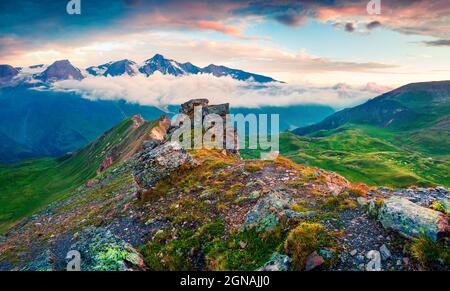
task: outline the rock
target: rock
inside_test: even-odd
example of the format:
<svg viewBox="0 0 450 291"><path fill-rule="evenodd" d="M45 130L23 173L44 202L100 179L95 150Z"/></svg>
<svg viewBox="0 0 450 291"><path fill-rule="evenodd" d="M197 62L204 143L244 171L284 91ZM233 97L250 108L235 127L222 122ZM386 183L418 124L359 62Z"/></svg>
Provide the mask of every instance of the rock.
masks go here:
<svg viewBox="0 0 450 291"><path fill-rule="evenodd" d="M216 114L220 116L224 119L225 119L227 114L229 114L229 103L224 103L226 104L211 105L206 108L206 114Z"/></svg>
<svg viewBox="0 0 450 291"><path fill-rule="evenodd" d="M357 250L355 249L351 251L350 254L351 256L355 256L357 254Z"/></svg>
<svg viewBox="0 0 450 291"><path fill-rule="evenodd" d="M305 271L309 271L314 269L317 267L318 267L324 263L324 260L322 256L318 255L318 254L315 250L313 253L308 256L306 260Z"/></svg>
<svg viewBox="0 0 450 291"><path fill-rule="evenodd" d="M259 271L288 271L290 268L291 261L292 261L290 257L277 253L273 253L268 262L267 262L260 268L256 270Z"/></svg>
<svg viewBox="0 0 450 291"><path fill-rule="evenodd" d="M332 172L322 172L325 176L325 180L328 188L333 195L337 195L341 193L342 191L350 186L350 183L343 177L339 175Z"/></svg>
<svg viewBox="0 0 450 291"><path fill-rule="evenodd" d="M157 140L147 140L143 142L143 149L146 150L150 150L158 146L161 142Z"/></svg>
<svg viewBox="0 0 450 291"><path fill-rule="evenodd" d="M145 120L143 119L141 115L138 114L133 116L132 117L131 119L133 123L132 128L136 129L137 128L144 124L145 124Z"/></svg>
<svg viewBox="0 0 450 291"><path fill-rule="evenodd" d="M54 269L52 262L52 254L48 249L40 254L29 264L22 269L22 271L53 271Z"/></svg>
<svg viewBox="0 0 450 291"><path fill-rule="evenodd" d="M370 250L366 255L367 258L371 260L366 264L366 271L381 271L381 256L379 251L375 250Z"/></svg>
<svg viewBox="0 0 450 291"><path fill-rule="evenodd" d="M110 153L105 156L107 157L105 157L97 170L97 175L104 171L108 168L113 164L113 159L111 154Z"/></svg>
<svg viewBox="0 0 450 291"><path fill-rule="evenodd" d="M145 268L144 262L141 254L128 243L115 236L107 229L100 227L88 227L79 233L70 249L79 251L81 255L81 271L119 271L140 270L144 270Z"/></svg>
<svg viewBox="0 0 450 291"><path fill-rule="evenodd" d="M257 202L257 203L248 213L245 220L244 225L245 228L250 228L255 227L261 231L265 231L273 229L280 223L282 217L289 218L297 217L301 217L302 215L291 210L289 207L295 204L291 197L287 194L283 192L279 191L271 191L271 192Z"/></svg>
<svg viewBox="0 0 450 291"><path fill-rule="evenodd" d="M98 183L98 180L96 179L91 179L86 182L86 187L90 188L94 186Z"/></svg>
<svg viewBox="0 0 450 291"><path fill-rule="evenodd" d="M193 120L194 112L194 107L201 106L204 108L208 107L209 101L208 99L193 99L181 104L180 111L180 113L187 115ZM203 112L206 112L204 109Z"/></svg>
<svg viewBox="0 0 450 291"><path fill-rule="evenodd" d="M326 250L320 250L319 253L321 256L327 259L331 259L334 255L332 251Z"/></svg>
<svg viewBox="0 0 450 291"><path fill-rule="evenodd" d="M379 211L378 218L382 225L387 229L391 229L398 232L402 235L408 238L417 238L425 235L434 241L441 237L449 236L450 229L448 223L448 217L442 213L428 208L417 205L404 198L396 197L392 197L384 200Z"/></svg>
<svg viewBox="0 0 450 291"><path fill-rule="evenodd" d="M260 196L260 192L258 191L254 191L249 194L249 199L258 199Z"/></svg>
<svg viewBox="0 0 450 291"><path fill-rule="evenodd" d="M359 197L356 199L358 204L360 207L364 207L368 204L368 200L366 198L362 197Z"/></svg>
<svg viewBox="0 0 450 291"><path fill-rule="evenodd" d="M374 218L378 216L378 210L376 204L377 203L373 200L370 200L368 203L368 207L367 212L370 217Z"/></svg>
<svg viewBox="0 0 450 291"><path fill-rule="evenodd" d="M380 253L383 259L386 260L390 258L391 257L391 253L390 251L384 243L380 248Z"/></svg>
<svg viewBox="0 0 450 291"><path fill-rule="evenodd" d="M144 150L137 155L135 164L133 168L133 174L136 182L139 187L139 194L147 190L151 190L156 184L160 180L168 177L177 170L183 167L188 168L197 165L197 163L182 147L178 142L167 142L153 149Z"/></svg>

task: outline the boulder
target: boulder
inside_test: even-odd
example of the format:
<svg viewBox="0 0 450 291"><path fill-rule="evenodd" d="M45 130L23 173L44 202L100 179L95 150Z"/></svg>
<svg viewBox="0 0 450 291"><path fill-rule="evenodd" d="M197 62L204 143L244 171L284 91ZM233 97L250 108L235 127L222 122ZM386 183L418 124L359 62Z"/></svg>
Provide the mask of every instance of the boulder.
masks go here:
<svg viewBox="0 0 450 291"><path fill-rule="evenodd" d="M391 197L383 201L378 213L378 219L385 228L393 230L408 238L415 238L423 236L426 236L435 241L441 237L448 236L450 229L448 223L448 217L442 213L413 203L405 198L397 197Z"/></svg>
<svg viewBox="0 0 450 291"><path fill-rule="evenodd" d="M152 189L159 180L169 177L173 173L183 167L188 168L196 165L197 163L178 142L174 141L161 144L155 148L148 148L144 150L136 155L136 160L133 167L133 175L141 191Z"/></svg>
<svg viewBox="0 0 450 291"><path fill-rule="evenodd" d="M384 260L386 260L390 258L392 256L390 251L384 243L380 248L379 250L381 255Z"/></svg>
<svg viewBox="0 0 450 291"><path fill-rule="evenodd" d="M194 107L201 106L204 108L208 107L209 101L208 99L193 99L181 104L180 111L180 113L183 114L188 115L191 119L192 121L194 114ZM205 112L207 111L203 110L204 113L207 113Z"/></svg>
<svg viewBox="0 0 450 291"><path fill-rule="evenodd" d="M324 263L324 261L323 257L319 255L315 250L314 252L309 255L306 260L305 271L310 271L318 267Z"/></svg>
<svg viewBox="0 0 450 291"><path fill-rule="evenodd" d="M289 195L281 191L271 191L264 197L260 199L257 203L248 213L245 220L244 225L245 228L249 228L256 227L257 230L264 231L271 230L277 227L281 221L283 217L286 218L303 217L303 215L290 209L290 206L294 205L295 203Z"/></svg>
<svg viewBox="0 0 450 291"><path fill-rule="evenodd" d="M71 250L77 250L81 255L81 271L120 271L141 270L145 270L144 262L141 254L128 243L113 234L107 229L100 227L88 227L73 238L74 242L71 246Z"/></svg>
<svg viewBox="0 0 450 291"><path fill-rule="evenodd" d="M343 177L335 173L331 172L320 171L321 174L325 176L325 180L331 194L335 195L339 195L343 190L347 189L350 185L350 183Z"/></svg>
<svg viewBox="0 0 450 291"><path fill-rule="evenodd" d="M132 128L136 129L137 128L144 124L145 124L145 120L143 119L141 115L137 114L139 115L134 115L131 119L133 123Z"/></svg>
<svg viewBox="0 0 450 291"><path fill-rule="evenodd" d="M260 268L256 270L259 271L286 271L290 270L291 261L292 261L290 257L288 256L277 253L273 253L268 262L267 262Z"/></svg>

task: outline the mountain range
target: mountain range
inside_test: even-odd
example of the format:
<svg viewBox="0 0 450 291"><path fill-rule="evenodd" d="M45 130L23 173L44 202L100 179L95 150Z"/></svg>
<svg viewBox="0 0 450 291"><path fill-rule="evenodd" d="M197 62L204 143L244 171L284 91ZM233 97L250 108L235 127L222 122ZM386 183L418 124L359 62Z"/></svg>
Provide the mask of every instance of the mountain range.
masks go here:
<svg viewBox="0 0 450 291"><path fill-rule="evenodd" d="M272 78L222 66L211 65L201 68L189 63L180 63L157 54L140 65L130 60L113 61L97 66L92 66L84 70L74 66L67 60L59 60L49 65L41 64L25 67L15 67L8 65L0 65L0 132L3 143L0 149L0 163L14 163L30 157L53 157L74 151L87 144L109 128L132 115L139 114L149 120L155 119L164 112L170 116L179 109L175 106L160 108L129 103L125 101L89 100L78 94L71 92L61 92L52 90L52 83L69 79L76 80L105 76L112 77L124 75L135 76L139 74L149 76L157 72L181 77L193 74L211 74L217 77L228 76L238 80L253 80L260 83L275 82ZM232 113L256 113L260 112L280 114L280 129L285 130L313 124L334 113L333 107L321 105L297 105L286 107L265 107L252 109L242 108L234 108Z"/></svg>
<svg viewBox="0 0 450 291"><path fill-rule="evenodd" d="M151 58L140 64L128 59L113 61L103 64L89 67L84 70L78 68L71 64L69 60L59 60L49 65L35 65L27 67L19 67L15 68L9 65L0 65L0 82L3 83L13 81L11 80L32 82L36 80L46 83L70 79L81 80L89 76L112 76L112 77L124 75L134 76L140 74L142 74L148 77L156 72L166 75L182 76L196 74L211 74L217 77L229 76L234 79L244 81L251 80L260 83L277 82L275 79L265 76L223 66L211 64L203 68L196 66L189 62L181 63L171 59L167 59L160 54L156 54Z"/></svg>

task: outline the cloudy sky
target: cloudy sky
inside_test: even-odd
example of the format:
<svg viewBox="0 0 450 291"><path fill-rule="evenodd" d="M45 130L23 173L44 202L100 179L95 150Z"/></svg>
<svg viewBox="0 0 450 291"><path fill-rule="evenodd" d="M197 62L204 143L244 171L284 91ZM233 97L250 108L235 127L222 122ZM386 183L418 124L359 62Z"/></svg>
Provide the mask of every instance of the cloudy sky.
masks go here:
<svg viewBox="0 0 450 291"><path fill-rule="evenodd" d="M368 0L243 1L239 0L212 1L180 0L157 1L133 0L114 1L110 0L81 0L81 15L68 15L65 10L68 0L44 1L0 1L0 63L16 66L26 66L41 63L50 63L58 59L67 59L80 68L126 58L141 62L157 53L181 62L189 61L199 66L204 66L211 63L228 66L266 75L289 83L316 86L331 86L342 84L379 91L412 82L450 79L450 0L381 0L381 15L369 15L366 8Z"/></svg>

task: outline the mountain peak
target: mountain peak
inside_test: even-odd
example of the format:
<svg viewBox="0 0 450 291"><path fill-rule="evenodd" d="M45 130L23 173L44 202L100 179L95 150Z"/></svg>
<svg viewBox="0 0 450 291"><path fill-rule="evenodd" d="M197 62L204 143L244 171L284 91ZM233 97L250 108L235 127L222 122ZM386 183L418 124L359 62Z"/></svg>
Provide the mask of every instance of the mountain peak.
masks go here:
<svg viewBox="0 0 450 291"><path fill-rule="evenodd" d="M0 64L0 81L7 81L11 79L19 73L19 70L9 65L5 64Z"/></svg>
<svg viewBox="0 0 450 291"><path fill-rule="evenodd" d="M51 82L70 79L80 80L84 78L80 70L72 65L68 59L62 59L64 60L59 60L50 65L46 70L39 74L35 75L35 78L47 82Z"/></svg>
<svg viewBox="0 0 450 291"><path fill-rule="evenodd" d="M165 57L163 55L159 54L155 54L151 59L152 60L156 60L160 61L161 60L165 60Z"/></svg>

